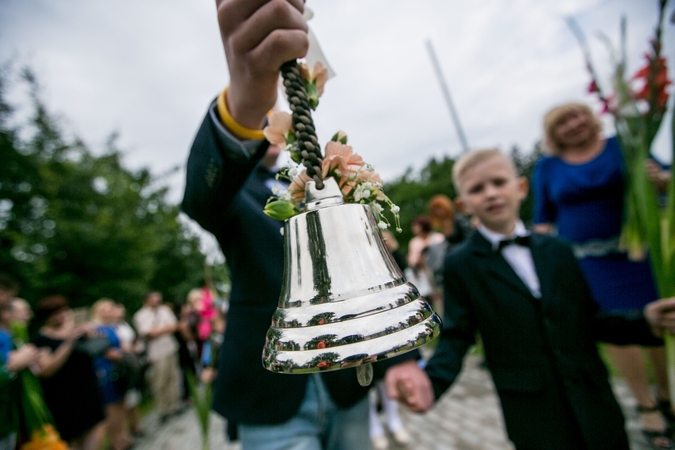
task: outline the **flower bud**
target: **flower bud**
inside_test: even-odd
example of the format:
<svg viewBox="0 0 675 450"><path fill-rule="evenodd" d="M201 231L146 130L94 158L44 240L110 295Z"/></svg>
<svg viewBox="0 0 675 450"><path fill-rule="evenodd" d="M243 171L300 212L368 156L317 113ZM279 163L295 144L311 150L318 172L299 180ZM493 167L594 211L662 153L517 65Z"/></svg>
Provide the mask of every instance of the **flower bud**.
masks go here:
<svg viewBox="0 0 675 450"><path fill-rule="evenodd" d="M286 201L279 200L268 203L265 207L263 212L268 216L276 220L285 220L298 214L300 212L294 203Z"/></svg>

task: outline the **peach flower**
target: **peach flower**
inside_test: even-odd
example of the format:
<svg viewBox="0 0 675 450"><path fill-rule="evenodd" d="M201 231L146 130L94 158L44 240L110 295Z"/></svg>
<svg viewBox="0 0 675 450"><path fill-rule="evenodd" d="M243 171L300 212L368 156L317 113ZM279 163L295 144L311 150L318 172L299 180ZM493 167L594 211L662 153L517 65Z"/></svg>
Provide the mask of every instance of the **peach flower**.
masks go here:
<svg viewBox="0 0 675 450"><path fill-rule="evenodd" d="M302 62L298 64L301 76L307 81L315 83L319 98L323 93L325 84L328 79L328 70L323 65L320 61L316 61L311 71L309 69L306 63Z"/></svg>
<svg viewBox="0 0 675 450"><path fill-rule="evenodd" d="M330 175L335 174L339 176L338 184L342 186L347 180L351 176L363 166L364 161L358 154L354 153L352 147L335 141L331 141L326 144L325 150L325 154L322 165L322 175L324 179Z"/></svg>
<svg viewBox="0 0 675 450"><path fill-rule="evenodd" d="M303 202L305 197L305 186L306 182L313 180L309 175L307 175L306 171L302 171L301 173L292 180L290 185L288 191L291 195L291 199L294 203L298 204Z"/></svg>
<svg viewBox="0 0 675 450"><path fill-rule="evenodd" d="M268 141L272 144L276 144L282 148L286 147L288 134L292 131L293 127L292 121L292 117L289 113L281 111L277 111L270 116L268 122L268 126L264 128L263 132Z"/></svg>

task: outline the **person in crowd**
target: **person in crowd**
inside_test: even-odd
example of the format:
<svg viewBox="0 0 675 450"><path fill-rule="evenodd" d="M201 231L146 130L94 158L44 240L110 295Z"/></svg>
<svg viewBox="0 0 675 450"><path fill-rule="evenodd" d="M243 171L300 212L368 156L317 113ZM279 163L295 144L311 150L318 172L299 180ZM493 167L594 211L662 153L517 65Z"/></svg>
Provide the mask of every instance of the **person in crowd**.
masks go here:
<svg viewBox="0 0 675 450"><path fill-rule="evenodd" d="M37 374L41 380L45 401L53 417L57 429L61 436L73 450L98 450L104 431L104 406L93 361L94 357L81 344L85 338L96 336L95 330L88 324L76 325L66 298L62 296L52 296L39 300L36 306L35 316L39 329L33 342L36 347L43 349L39 362L40 369Z"/></svg>
<svg viewBox="0 0 675 450"><path fill-rule="evenodd" d="M180 406L178 353L178 344L173 334L177 328L177 320L172 310L167 306L162 304L162 294L156 291L152 291L147 294L144 301L144 306L133 315L133 322L140 338L145 340L147 348L147 354L151 367L151 387L155 403L161 423L165 423L170 417L178 412Z"/></svg>
<svg viewBox="0 0 675 450"><path fill-rule="evenodd" d="M534 230L544 233L552 232L555 226L558 236L570 242L594 297L604 311L624 311L639 310L658 296L648 257L633 261L620 247L620 236L624 213L624 175L623 160L617 138L603 138L601 122L586 105L578 103L566 103L550 110L544 117L544 145L548 154L537 163L534 175ZM642 348L635 346L606 346L614 363L627 382L638 404L642 429L650 441L669 442L670 448L675 448L675 443L666 435L669 421L671 426L675 426L675 420L670 403L664 350L662 346L646 348L652 363L656 385L656 399L651 395ZM651 162L650 166L655 178L659 176Z"/></svg>
<svg viewBox="0 0 675 450"><path fill-rule="evenodd" d="M367 388L359 386L354 369L334 371L311 375L284 375L265 371L260 361L266 335L281 292L283 269L283 237L279 231L282 223L265 216L263 209L276 184L274 168L280 149L265 141L262 132L267 113L276 103L280 65L287 61L304 56L308 47L307 26L302 16L304 1L270 2L255 0L222 0L217 3L219 24L230 75L229 88L210 107L194 141L188 162L186 189L181 208L193 219L217 238L231 271L232 286L227 328L221 349L214 391L214 410L226 417L231 431L236 430L245 450L283 448L352 449L369 447ZM376 376L380 376L387 366L398 361L391 359L374 365ZM415 352L409 352L401 364L416 367Z"/></svg>
<svg viewBox="0 0 675 450"><path fill-rule="evenodd" d="M414 219L411 226L414 237L409 241L407 259L408 266L405 270L406 278L417 287L421 295L431 301L437 311L441 311L440 298L434 295L433 273L427 263L426 251L430 247L444 242L445 236L441 233L432 230L431 222L428 216L420 215Z"/></svg>
<svg viewBox="0 0 675 450"><path fill-rule="evenodd" d="M197 370L197 362L199 358L199 350L204 343L198 344L197 335L198 314L193 308L189 301L185 302L176 302L174 312L178 318L177 326L174 335L179 346L178 353L178 360L181 373L182 395L181 399L185 402L190 402L189 376L196 376Z"/></svg>
<svg viewBox="0 0 675 450"><path fill-rule="evenodd" d="M126 355L131 355L135 362L135 373L130 374L132 380L129 381L123 402L125 413L125 421L130 432L135 437L141 437L145 435L140 419L140 415L138 410L141 400L141 385L142 369L139 354L142 350L139 345L136 332L133 328L126 320L126 309L124 305L117 302L114 306L114 316L115 332L120 343L120 347Z"/></svg>
<svg viewBox="0 0 675 450"><path fill-rule="evenodd" d="M509 438L518 449L614 449L629 449L622 413L609 384L607 371L597 352L596 339L620 344L662 345L656 335L675 327L675 298L652 302L641 311L630 313L601 311L595 302L569 246L563 241L547 235L528 233L519 217L520 204L527 194L527 180L518 176L513 161L497 150L476 150L463 155L455 164L452 174L463 209L480 219L478 230L446 256L444 275L445 309L444 327L435 353L426 366L425 371L401 373L395 368L389 370L386 381L389 394L403 402L414 411L427 411L460 374L463 356L475 341L475 333L480 330L486 358L500 401Z"/></svg>
<svg viewBox="0 0 675 450"><path fill-rule="evenodd" d="M130 448L133 442L126 428L126 413L123 402L125 393L120 384L119 374L115 369L115 364L123 360L123 351L116 330L117 314L114 301L107 298L98 299L91 307L90 312L91 320L97 331L108 339L110 347L104 354L94 360L105 407L107 432L112 450L124 450Z"/></svg>
<svg viewBox="0 0 675 450"><path fill-rule="evenodd" d="M24 299L16 297L12 299L11 304L12 322L16 322L21 324L25 326L32 320L33 316L33 312L29 303Z"/></svg>
<svg viewBox="0 0 675 450"><path fill-rule="evenodd" d="M21 388L17 375L21 371L37 364L39 356L38 350L31 344L22 345L19 349L15 347L10 329L13 313L11 299L16 293L18 285L8 276L0 273L0 450L15 450L20 423L19 410Z"/></svg>
<svg viewBox="0 0 675 450"><path fill-rule="evenodd" d="M442 278L443 264L446 254L452 245L461 241L464 237L463 227L456 225L455 209L450 198L442 194L434 195L429 201L428 206L428 212L432 231L440 232L444 237L442 241L437 243L428 245L423 251L423 256L431 276L433 291L432 296L434 305L438 307L437 312L442 316Z"/></svg>

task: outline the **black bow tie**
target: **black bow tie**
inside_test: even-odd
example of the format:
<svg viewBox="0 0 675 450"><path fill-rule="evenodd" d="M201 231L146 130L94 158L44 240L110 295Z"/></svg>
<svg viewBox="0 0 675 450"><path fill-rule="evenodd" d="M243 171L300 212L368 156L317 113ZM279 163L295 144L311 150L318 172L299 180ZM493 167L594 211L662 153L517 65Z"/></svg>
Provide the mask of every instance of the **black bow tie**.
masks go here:
<svg viewBox="0 0 675 450"><path fill-rule="evenodd" d="M501 240L498 245L496 252L500 252L504 248L510 245L514 244L526 247L530 246L530 234L523 236L517 236L506 239Z"/></svg>

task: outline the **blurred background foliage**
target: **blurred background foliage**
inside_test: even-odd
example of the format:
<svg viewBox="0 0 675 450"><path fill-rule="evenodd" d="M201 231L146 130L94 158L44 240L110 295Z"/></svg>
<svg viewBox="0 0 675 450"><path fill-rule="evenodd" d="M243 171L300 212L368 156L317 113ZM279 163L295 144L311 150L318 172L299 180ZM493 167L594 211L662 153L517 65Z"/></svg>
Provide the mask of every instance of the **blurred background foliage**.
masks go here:
<svg viewBox="0 0 675 450"><path fill-rule="evenodd" d="M167 187L146 168L134 172L122 166L123 153L116 145L116 133L111 134L103 151L94 152L76 137L69 137L59 118L49 112L41 98L39 85L30 69L17 71L5 64L0 74L0 271L8 273L19 282L21 296L33 302L45 295L62 294L69 298L72 307L85 306L102 297L110 297L125 304L130 311L137 310L146 291L160 290L167 301L182 300L190 289L204 285L205 257L201 252L199 238L178 217L180 207L167 201ZM29 115L22 123L15 108L7 100L9 89L27 88L30 97ZM228 276L224 269L208 270L221 278Z"/></svg>

